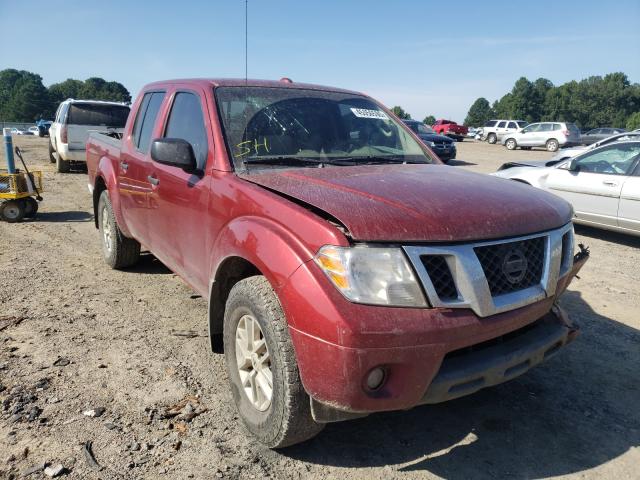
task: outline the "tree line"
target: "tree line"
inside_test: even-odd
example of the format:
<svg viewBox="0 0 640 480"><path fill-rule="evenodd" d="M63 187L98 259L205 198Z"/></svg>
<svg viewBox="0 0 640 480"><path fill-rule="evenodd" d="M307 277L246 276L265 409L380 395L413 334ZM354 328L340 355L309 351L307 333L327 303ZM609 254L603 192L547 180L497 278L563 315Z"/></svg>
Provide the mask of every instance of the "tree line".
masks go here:
<svg viewBox="0 0 640 480"><path fill-rule="evenodd" d="M640 127L640 84L636 83L632 84L624 73L618 72L600 76L592 76L579 81L571 81L555 87L549 79L539 78L532 82L523 76L516 81L511 91L503 96L492 104L484 97L480 97L471 105L464 123L468 126L482 126L490 119L505 119L524 120L528 122L545 121L564 121L573 122L583 129L606 127L634 129Z"/></svg>
<svg viewBox="0 0 640 480"><path fill-rule="evenodd" d="M131 103L131 96L128 90L118 82L105 80L98 77L92 77L85 80L68 79L60 83L51 84L48 88L44 86L40 75L23 70L6 69L0 71L0 120L11 122L30 122L40 119L52 119L60 102L68 98L99 100L124 102Z"/></svg>

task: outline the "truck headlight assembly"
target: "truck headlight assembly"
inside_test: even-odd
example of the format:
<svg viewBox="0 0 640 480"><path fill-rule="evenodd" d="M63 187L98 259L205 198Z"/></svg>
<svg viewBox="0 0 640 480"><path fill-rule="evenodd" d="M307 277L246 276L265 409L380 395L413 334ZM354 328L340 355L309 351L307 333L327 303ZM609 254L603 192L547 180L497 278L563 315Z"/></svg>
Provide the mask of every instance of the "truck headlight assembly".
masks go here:
<svg viewBox="0 0 640 480"><path fill-rule="evenodd" d="M316 262L339 291L349 300L356 303L379 305L411 307L426 307L427 303L413 272L400 248L390 248L359 246L351 247L341 247L326 245L321 248L315 258Z"/></svg>

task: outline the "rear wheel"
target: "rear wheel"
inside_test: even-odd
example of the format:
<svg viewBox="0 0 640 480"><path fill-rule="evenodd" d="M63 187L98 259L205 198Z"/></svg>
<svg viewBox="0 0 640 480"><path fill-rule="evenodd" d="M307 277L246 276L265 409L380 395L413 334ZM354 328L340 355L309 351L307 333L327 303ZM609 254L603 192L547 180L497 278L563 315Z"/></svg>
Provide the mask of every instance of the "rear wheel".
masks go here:
<svg viewBox="0 0 640 480"><path fill-rule="evenodd" d="M56 163L56 158L54 154L55 152L55 150L50 140L48 150L49 148L49 157L50 163Z"/></svg>
<svg viewBox="0 0 640 480"><path fill-rule="evenodd" d="M546 147L547 151L552 152L554 152L558 150L559 146L559 142L555 139L549 139L546 143Z"/></svg>
<svg viewBox="0 0 640 480"><path fill-rule="evenodd" d="M276 294L264 276L253 276L240 281L232 288L226 303L224 318L224 346L226 362L233 396L238 411L247 429L264 444L271 448L285 447L310 439L325 427L313 420L310 409L310 400L302 385L292 344L289 334L287 322Z"/></svg>
<svg viewBox="0 0 640 480"><path fill-rule="evenodd" d="M118 226L112 208L112 206L106 189L100 195L98 207L98 222L100 234L102 238L103 251L104 259L109 266L114 269L121 269L135 264L138 260L140 252L140 244L135 240L124 236Z"/></svg>
<svg viewBox="0 0 640 480"><path fill-rule="evenodd" d="M514 140L516 139L509 138L505 143L506 148L509 150L515 150L517 147L517 142Z"/></svg>
<svg viewBox="0 0 640 480"><path fill-rule="evenodd" d="M56 168L58 173L68 173L70 170L70 162L68 161L63 160L59 153L56 156Z"/></svg>
<svg viewBox="0 0 640 480"><path fill-rule="evenodd" d="M19 222L24 219L25 213L25 203L20 200L9 200L0 204L0 218L5 221L9 223L14 223Z"/></svg>
<svg viewBox="0 0 640 480"><path fill-rule="evenodd" d="M497 136L493 133L490 133L487 137L487 142L490 144L495 144L497 140Z"/></svg>
<svg viewBox="0 0 640 480"><path fill-rule="evenodd" d="M28 197L24 199L25 209L25 218L34 218L38 210L39 205L37 201L32 197Z"/></svg>

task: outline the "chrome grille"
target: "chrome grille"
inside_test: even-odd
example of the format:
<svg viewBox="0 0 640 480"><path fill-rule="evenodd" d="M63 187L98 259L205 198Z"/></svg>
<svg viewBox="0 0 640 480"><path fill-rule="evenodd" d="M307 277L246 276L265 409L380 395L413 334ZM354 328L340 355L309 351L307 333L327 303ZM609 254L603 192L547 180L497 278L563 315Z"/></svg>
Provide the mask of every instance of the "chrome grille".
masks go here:
<svg viewBox="0 0 640 480"><path fill-rule="evenodd" d="M478 247L474 249L486 277L492 296L496 296L524 289L540 283L544 266L545 252L545 237L539 237L533 239Z"/></svg>
<svg viewBox="0 0 640 480"><path fill-rule="evenodd" d="M420 245L403 247L413 266L422 284L431 306L447 308L470 308L481 318L522 307L553 296L559 279L570 271L573 259L573 226L569 223L563 227L542 233L510 239L451 245Z"/></svg>
<svg viewBox="0 0 640 480"><path fill-rule="evenodd" d="M458 295L454 280L448 265L444 256L424 255L421 260L431 280L438 295L442 299L456 299Z"/></svg>

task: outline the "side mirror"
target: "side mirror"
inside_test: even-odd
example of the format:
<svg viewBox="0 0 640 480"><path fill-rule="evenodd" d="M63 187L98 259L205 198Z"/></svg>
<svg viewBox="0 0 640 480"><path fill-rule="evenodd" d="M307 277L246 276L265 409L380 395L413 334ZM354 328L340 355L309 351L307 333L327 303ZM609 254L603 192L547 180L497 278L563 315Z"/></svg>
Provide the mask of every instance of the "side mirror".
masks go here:
<svg viewBox="0 0 640 480"><path fill-rule="evenodd" d="M162 164L178 167L188 172L196 171L197 164L194 152L190 143L182 139L176 138L162 138L153 140L150 152L152 160Z"/></svg>
<svg viewBox="0 0 640 480"><path fill-rule="evenodd" d="M575 159L574 159L569 163L568 170L574 172L579 172L580 170L580 165L579 165L577 160Z"/></svg>

